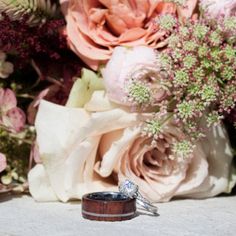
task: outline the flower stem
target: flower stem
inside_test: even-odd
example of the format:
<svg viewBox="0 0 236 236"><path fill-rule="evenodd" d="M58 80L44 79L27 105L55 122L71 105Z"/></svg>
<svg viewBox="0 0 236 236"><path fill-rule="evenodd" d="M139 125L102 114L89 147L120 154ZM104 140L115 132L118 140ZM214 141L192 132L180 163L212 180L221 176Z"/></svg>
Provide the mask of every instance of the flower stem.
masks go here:
<svg viewBox="0 0 236 236"><path fill-rule="evenodd" d="M170 117L171 119L174 115L175 114L171 113L161 122L161 125L165 124L169 119L170 121Z"/></svg>
<svg viewBox="0 0 236 236"><path fill-rule="evenodd" d="M9 136L10 137L23 142L27 144L32 145L33 141L29 139L23 138L25 137L21 137L17 136L20 134L18 133L19 134L12 133L10 129L2 125L0 125L0 129L1 129L7 132Z"/></svg>
<svg viewBox="0 0 236 236"><path fill-rule="evenodd" d="M17 97L26 98L34 99L35 97L35 96L27 94L16 94Z"/></svg>

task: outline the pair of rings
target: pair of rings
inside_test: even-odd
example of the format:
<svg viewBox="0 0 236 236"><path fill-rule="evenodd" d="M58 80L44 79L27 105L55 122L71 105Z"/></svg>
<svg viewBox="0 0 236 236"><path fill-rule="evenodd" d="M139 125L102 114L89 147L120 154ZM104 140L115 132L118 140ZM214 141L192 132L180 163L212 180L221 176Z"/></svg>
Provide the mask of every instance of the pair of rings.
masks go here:
<svg viewBox="0 0 236 236"><path fill-rule="evenodd" d="M137 185L129 180L126 180L120 184L119 188L119 192L99 192L87 194L83 196L82 201L82 214L84 218L92 220L107 221L118 221L127 220L133 218L136 214L136 204L140 206L147 211L154 215L158 215L158 208L155 206L148 200L141 195L138 189L138 185Z"/></svg>

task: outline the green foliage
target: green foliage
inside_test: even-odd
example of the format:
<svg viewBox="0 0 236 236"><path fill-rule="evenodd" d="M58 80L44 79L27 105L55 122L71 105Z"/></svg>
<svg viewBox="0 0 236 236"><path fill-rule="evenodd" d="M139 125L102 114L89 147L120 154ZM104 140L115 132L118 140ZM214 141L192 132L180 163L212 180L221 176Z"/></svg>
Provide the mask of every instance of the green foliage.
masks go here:
<svg viewBox="0 0 236 236"><path fill-rule="evenodd" d="M100 90L104 90L103 80L94 72L90 70L84 68L82 71L82 76L76 80L71 90L66 106L69 107L83 107L91 98L94 91Z"/></svg>
<svg viewBox="0 0 236 236"><path fill-rule="evenodd" d="M5 154L7 157L7 169L0 174L0 184L2 183L8 185L14 183L24 183L26 179L28 170L29 163L29 159L31 148L32 143L35 137L34 129L29 127L19 133L9 133L4 129L0 127L0 152Z"/></svg>
<svg viewBox="0 0 236 236"><path fill-rule="evenodd" d="M0 12L3 13L7 14L11 19L15 20L19 20L23 18L24 16L28 16L30 18L26 21L31 25L33 25L42 23L49 19L53 18L57 16L59 11L58 10L57 5L50 2L52 1L48 0L0 0Z"/></svg>

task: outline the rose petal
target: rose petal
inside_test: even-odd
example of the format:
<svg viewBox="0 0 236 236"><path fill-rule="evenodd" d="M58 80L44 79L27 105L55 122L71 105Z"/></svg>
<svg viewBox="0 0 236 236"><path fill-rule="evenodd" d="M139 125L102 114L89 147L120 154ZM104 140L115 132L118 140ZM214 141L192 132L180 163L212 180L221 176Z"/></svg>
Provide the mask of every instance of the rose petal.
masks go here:
<svg viewBox="0 0 236 236"><path fill-rule="evenodd" d="M53 190L49 181L49 179L44 167L42 164L38 164L32 169L31 169L28 175L29 186L29 190L34 199L38 201L58 201L58 199Z"/></svg>
<svg viewBox="0 0 236 236"><path fill-rule="evenodd" d="M124 33L127 29L127 25L125 23L119 16L106 14L106 21L110 29L114 34L115 35L119 36L120 34Z"/></svg>
<svg viewBox="0 0 236 236"><path fill-rule="evenodd" d="M170 2L168 3L169 2L164 3L166 2L162 2L158 3L158 4L155 10L158 14L163 14L161 15L167 14L171 14L175 13L176 9L176 5Z"/></svg>
<svg viewBox="0 0 236 236"><path fill-rule="evenodd" d="M62 150L67 148L73 142L76 135L77 135L78 129L86 123L89 118L89 114L83 109L77 108L69 108L58 105L42 100L40 104L35 124L37 132L37 142L39 146L39 150L40 154L45 153L57 153L58 150Z"/></svg>
<svg viewBox="0 0 236 236"><path fill-rule="evenodd" d="M72 43L74 48L75 48L76 52L77 52L81 53L79 54L87 58L94 58L91 60L97 60L99 57L99 60L106 60L110 58L111 53L110 51L106 49L102 49L97 45L87 36L82 33L73 23L69 17L68 20L68 24L70 27L67 32L68 35L70 39L68 44ZM78 46L80 50L78 52Z"/></svg>
<svg viewBox="0 0 236 236"><path fill-rule="evenodd" d="M189 165L189 166L185 180L182 182L176 193L177 197L178 195L182 196L194 192L194 190L202 184L208 176L208 168L209 166L207 160L207 155L202 149L201 144L198 144L194 151L193 157Z"/></svg>
<svg viewBox="0 0 236 236"><path fill-rule="evenodd" d="M106 14L107 23L110 27L111 30L118 36L124 33L128 29L141 27L143 26L143 22L145 18L145 13L141 11L142 12L137 12L136 9L132 9L132 5L129 4L124 2L123 3L113 4L109 6L109 14Z"/></svg>
<svg viewBox="0 0 236 236"><path fill-rule="evenodd" d="M143 27L144 25L144 21L146 16L145 12L141 11L138 12L136 8L134 1L133 8L132 10L132 5L127 6L127 5L120 3L122 4L113 5L110 10L111 14L120 18L125 24L127 29Z"/></svg>
<svg viewBox="0 0 236 236"><path fill-rule="evenodd" d="M110 101L108 98L106 93L104 92L106 91L98 91L94 92L89 102L84 105L84 107L87 111L94 112L100 112L109 110L113 109L117 107L117 105L111 102Z"/></svg>
<svg viewBox="0 0 236 236"><path fill-rule="evenodd" d="M89 13L89 17L93 22L97 24L102 24L100 25L104 24L105 17L105 13L107 13L107 10L105 9L94 8L90 9Z"/></svg>
<svg viewBox="0 0 236 236"><path fill-rule="evenodd" d="M113 100L114 101L120 101L120 98L124 98L125 96L124 92L123 91L123 81L120 81L120 73L122 69L125 64L127 56L126 52L128 50L122 47L117 47L114 51L113 56L106 66L102 71L102 75L104 79L104 83L107 91L109 99Z"/></svg>
<svg viewBox="0 0 236 236"><path fill-rule="evenodd" d="M137 40L143 37L146 33L147 32L143 29L139 28L133 28L128 30L127 30L119 37L119 41L121 44L125 42L128 42Z"/></svg>
<svg viewBox="0 0 236 236"><path fill-rule="evenodd" d="M184 196L187 196L185 197L203 198L215 196L220 193L229 191L228 190L230 171L230 167L232 164L232 160L233 156L230 145L226 130L222 125L217 125L219 126L214 127L207 132L206 141L203 140L202 143L205 153L208 153L207 159L209 166L209 170L208 176L202 184L198 187L194 189ZM201 172L201 169L197 170Z"/></svg>
<svg viewBox="0 0 236 236"><path fill-rule="evenodd" d="M132 143L137 136L140 132L140 128L132 129L127 128L124 133L121 131L109 133L102 139L100 144L102 149L101 148L102 161L97 163L95 169L101 176L106 177L110 175L114 169L119 170L119 164L118 164L121 158L124 154L130 147ZM113 142L109 144L109 140ZM108 151L104 153L104 150ZM106 145L105 147L103 146Z"/></svg>

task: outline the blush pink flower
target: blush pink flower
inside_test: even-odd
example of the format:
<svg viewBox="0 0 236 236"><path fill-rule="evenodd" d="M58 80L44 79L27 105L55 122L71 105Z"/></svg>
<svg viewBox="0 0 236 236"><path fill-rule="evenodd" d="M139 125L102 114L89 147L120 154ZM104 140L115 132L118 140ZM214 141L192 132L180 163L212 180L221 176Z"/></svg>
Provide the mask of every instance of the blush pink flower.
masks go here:
<svg viewBox="0 0 236 236"><path fill-rule="evenodd" d="M233 15L235 15L236 11L236 0L201 0L199 4L206 12L210 17L216 18L222 16L227 17Z"/></svg>
<svg viewBox="0 0 236 236"><path fill-rule="evenodd" d="M111 57L114 47L119 45L128 46L147 45L154 48L158 48L163 47L166 43L162 41L165 32L157 27L157 30L153 30L154 19L159 15L168 14L174 15L180 18L191 17L197 4L197 0L187 0L184 8L171 3L160 1L155 1L145 0L141 1L137 0L130 0L126 1L120 0L79 0L61 0L62 9L67 21L66 32L70 48L87 64L93 69L97 70L99 65L107 61Z"/></svg>
<svg viewBox="0 0 236 236"><path fill-rule="evenodd" d="M157 63L157 55L154 49L146 46L137 46L132 48L122 47L117 47L115 48L111 58L106 65L104 69L102 69L102 73L107 94L108 98L113 102L127 106L133 105L127 99L128 94L127 87L131 81L131 77L136 81L143 83L148 83L150 88L153 92L154 99L153 103L158 103L164 99L167 93L160 85L159 77L161 73Z"/></svg>
<svg viewBox="0 0 236 236"><path fill-rule="evenodd" d="M14 93L12 90L8 89L5 90L1 88L0 91L0 125L2 125L6 127L15 132L18 132L24 127L26 118L24 113L21 109L17 107L17 101Z"/></svg>
<svg viewBox="0 0 236 236"><path fill-rule="evenodd" d="M6 167L7 166L6 162L6 158L4 154L0 153L0 172L2 172Z"/></svg>

